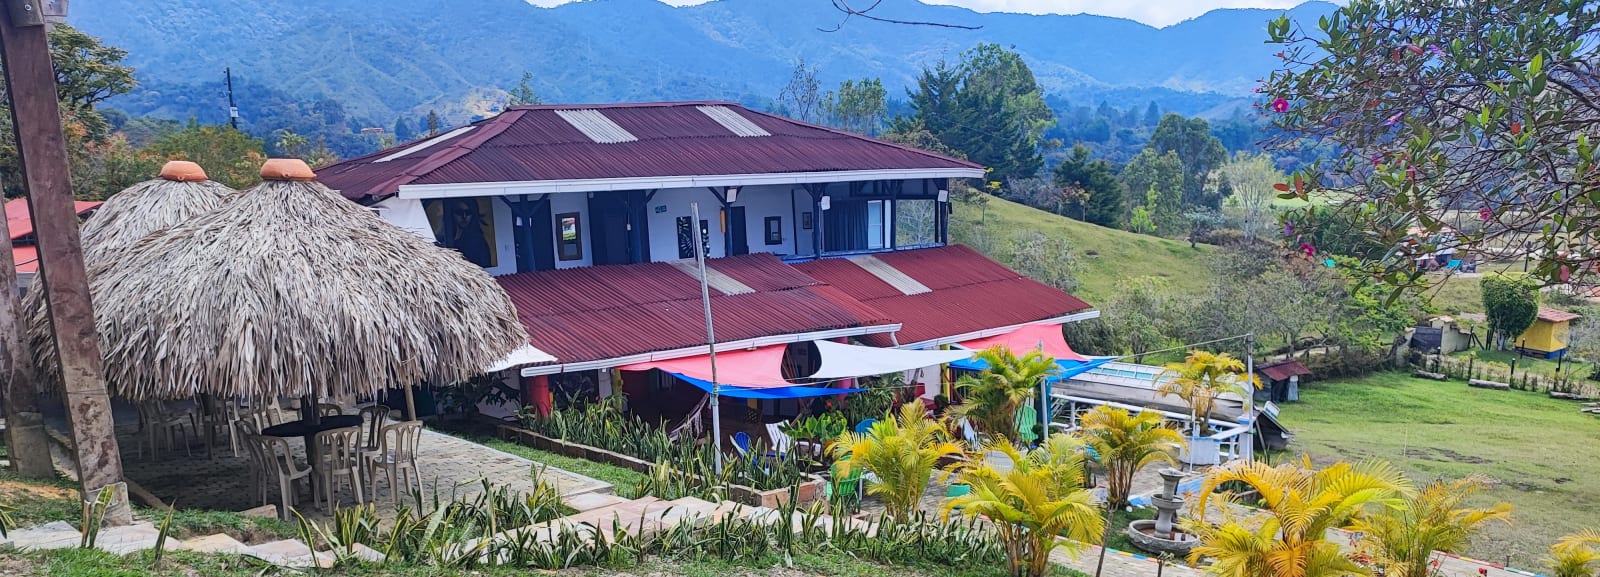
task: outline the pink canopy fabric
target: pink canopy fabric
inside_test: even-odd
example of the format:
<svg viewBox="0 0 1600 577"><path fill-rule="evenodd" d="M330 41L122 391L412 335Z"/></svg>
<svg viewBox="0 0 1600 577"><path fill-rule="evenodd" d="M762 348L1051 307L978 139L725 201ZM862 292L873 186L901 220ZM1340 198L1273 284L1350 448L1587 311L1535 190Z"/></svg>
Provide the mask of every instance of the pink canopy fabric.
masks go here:
<svg viewBox="0 0 1600 577"><path fill-rule="evenodd" d="M1060 325L1051 324L1047 325L1025 325L1009 333L962 342L958 345L968 349L981 350L999 346L1006 347L1016 354L1022 355L1035 350L1039 350L1059 361L1075 361L1084 362L1090 359L1073 351L1064 338Z"/></svg>
<svg viewBox="0 0 1600 577"><path fill-rule="evenodd" d="M785 345L774 345L745 350L717 351L717 382L724 385L756 389L791 387L797 384L784 380L781 371ZM712 380L709 354L659 361L651 361L622 366L621 371L646 371L656 368L669 373L675 373L706 381Z"/></svg>

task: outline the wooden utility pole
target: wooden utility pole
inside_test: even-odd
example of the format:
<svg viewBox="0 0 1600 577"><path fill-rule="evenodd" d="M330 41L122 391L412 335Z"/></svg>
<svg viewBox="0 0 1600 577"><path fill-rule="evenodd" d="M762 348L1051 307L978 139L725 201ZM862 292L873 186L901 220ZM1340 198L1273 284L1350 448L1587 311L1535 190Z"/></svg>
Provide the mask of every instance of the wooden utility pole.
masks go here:
<svg viewBox="0 0 1600 577"><path fill-rule="evenodd" d="M19 290L15 260L8 223L0 221L0 402L4 402L8 453L12 465L19 474L31 478L50 478L55 475L49 447L49 441L38 405L38 392L32 381L31 358L24 346L19 319Z"/></svg>
<svg viewBox="0 0 1600 577"><path fill-rule="evenodd" d="M132 522L111 413L73 199L56 85L56 76L50 58L42 0L4 0L4 10L0 10L0 52L9 96L19 158L38 245L44 290L61 370L67 412L73 436L79 479L84 500L96 500L102 491L113 491L105 518L106 524L121 525Z"/></svg>

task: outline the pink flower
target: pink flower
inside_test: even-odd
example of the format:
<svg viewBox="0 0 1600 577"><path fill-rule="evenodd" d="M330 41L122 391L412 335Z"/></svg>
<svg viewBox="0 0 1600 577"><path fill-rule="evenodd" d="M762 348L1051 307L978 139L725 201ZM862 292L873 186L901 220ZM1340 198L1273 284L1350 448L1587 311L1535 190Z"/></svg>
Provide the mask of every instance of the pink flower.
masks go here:
<svg viewBox="0 0 1600 577"><path fill-rule="evenodd" d="M1316 250L1313 246L1308 243L1302 243L1300 246L1300 250L1304 252L1307 257L1312 257L1316 255Z"/></svg>
<svg viewBox="0 0 1600 577"><path fill-rule="evenodd" d="M1480 220L1486 222L1492 219L1493 214L1491 209L1486 206L1479 209L1479 216Z"/></svg>
<svg viewBox="0 0 1600 577"><path fill-rule="evenodd" d="M1445 54L1444 50L1435 44L1432 44L1427 47L1429 52L1436 56L1444 56Z"/></svg>
<svg viewBox="0 0 1600 577"><path fill-rule="evenodd" d="M1400 121L1403 115L1403 112L1397 112L1386 120L1384 123L1384 126L1392 126Z"/></svg>
<svg viewBox="0 0 1600 577"><path fill-rule="evenodd" d="M1271 106L1274 112L1281 113L1287 112L1289 108L1289 102L1280 96L1272 101Z"/></svg>

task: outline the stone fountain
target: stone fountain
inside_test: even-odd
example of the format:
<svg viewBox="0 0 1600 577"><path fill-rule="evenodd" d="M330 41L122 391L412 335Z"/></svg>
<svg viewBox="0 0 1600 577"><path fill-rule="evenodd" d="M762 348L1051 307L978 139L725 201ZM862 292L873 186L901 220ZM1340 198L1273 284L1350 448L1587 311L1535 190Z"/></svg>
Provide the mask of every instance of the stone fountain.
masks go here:
<svg viewBox="0 0 1600 577"><path fill-rule="evenodd" d="M1139 548L1152 553L1165 553L1184 558L1197 543L1196 537L1179 529L1175 525L1177 513L1186 502L1176 489L1183 476L1183 472L1172 468L1166 468L1157 472L1163 480L1163 491L1159 494L1151 496L1151 503L1157 510L1157 518L1153 520L1142 520L1131 522L1125 531L1132 543Z"/></svg>

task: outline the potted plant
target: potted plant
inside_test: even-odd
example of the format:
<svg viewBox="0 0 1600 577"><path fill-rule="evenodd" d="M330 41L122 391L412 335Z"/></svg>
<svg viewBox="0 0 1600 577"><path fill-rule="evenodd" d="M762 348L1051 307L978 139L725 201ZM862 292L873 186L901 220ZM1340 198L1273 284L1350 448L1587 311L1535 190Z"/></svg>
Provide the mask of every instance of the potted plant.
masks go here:
<svg viewBox="0 0 1600 577"><path fill-rule="evenodd" d="M846 430L847 424L843 414L829 412L817 415L801 417L782 427L783 432L793 439L799 452L807 457L820 458L824 451L824 445Z"/></svg>
<svg viewBox="0 0 1600 577"><path fill-rule="evenodd" d="M1241 398L1254 392L1247 389L1245 383L1259 388L1259 382L1254 375L1244 375L1244 363L1226 353L1215 354L1203 351L1191 351L1183 362L1166 364L1164 371L1155 377L1159 393L1179 397L1190 407L1193 426L1187 447L1179 458L1185 463L1193 465L1214 465L1220 462L1220 441L1212 437L1215 432L1209 424L1217 399L1224 394L1231 393Z"/></svg>

